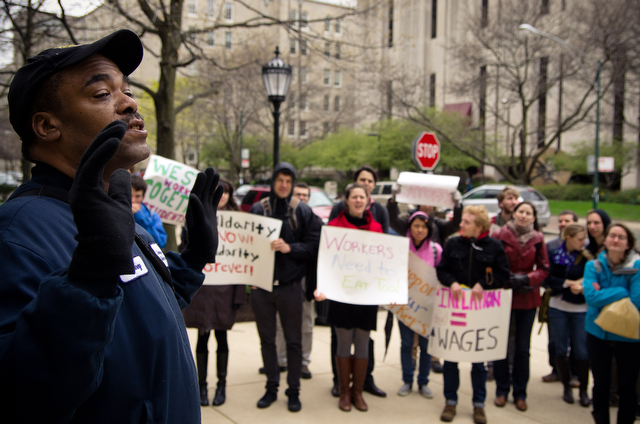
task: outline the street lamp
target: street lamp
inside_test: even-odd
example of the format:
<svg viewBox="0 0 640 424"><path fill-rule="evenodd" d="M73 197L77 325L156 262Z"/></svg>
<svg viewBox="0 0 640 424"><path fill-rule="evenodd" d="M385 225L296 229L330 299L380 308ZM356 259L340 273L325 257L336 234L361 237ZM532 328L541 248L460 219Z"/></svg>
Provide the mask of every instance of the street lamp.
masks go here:
<svg viewBox="0 0 640 424"><path fill-rule="evenodd" d="M551 39L562 46L580 66L585 73L590 84L596 91L597 98L596 107L596 123L595 146L594 186L592 197L594 209L598 207L599 197L598 191L599 181L598 163L599 159L599 143L600 121L601 78L601 62L597 60L597 71L595 81L593 83L590 74L584 67L581 61L575 56L574 52L577 52L585 58L588 58L586 53L571 46L561 39L545 32L539 30L528 24L523 24L518 27L522 30L526 30Z"/></svg>
<svg viewBox="0 0 640 424"><path fill-rule="evenodd" d="M274 168L279 161L279 127L280 105L285 100L290 84L292 69L291 65L286 65L283 60L279 58L279 48L276 46L274 58L262 67L262 76L269 100L274 106L273 117L274 115L274 154L273 152Z"/></svg>

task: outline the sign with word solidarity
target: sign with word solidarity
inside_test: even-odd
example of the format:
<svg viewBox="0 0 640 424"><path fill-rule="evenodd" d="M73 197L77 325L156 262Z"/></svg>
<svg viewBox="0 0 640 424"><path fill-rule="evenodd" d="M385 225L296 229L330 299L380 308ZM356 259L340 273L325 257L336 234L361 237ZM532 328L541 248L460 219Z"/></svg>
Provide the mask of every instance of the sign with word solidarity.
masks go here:
<svg viewBox="0 0 640 424"><path fill-rule="evenodd" d="M182 226L185 222L185 216L188 205L189 195L195 183L198 170L179 162L155 155L151 155L144 177L148 185L143 203L152 211L158 214L162 222Z"/></svg>
<svg viewBox="0 0 640 424"><path fill-rule="evenodd" d="M318 289L329 299L344 303L364 305L385 305L391 303L406 304L408 297L408 286L407 282L408 268L409 239L380 233L338 227L322 226L318 259Z"/></svg>
<svg viewBox="0 0 640 424"><path fill-rule="evenodd" d="M424 337L429 337L432 328L431 324L438 283L435 268L427 264L416 255L410 251L409 256L408 285L408 301L406 305L395 305L387 307L401 322L418 334Z"/></svg>
<svg viewBox="0 0 640 424"><path fill-rule="evenodd" d="M453 362L482 362L506 359L507 353L511 308L512 290L484 290L481 302L473 300L469 289L463 289L463 297L458 301L454 301L449 288L438 285L432 320L433 333L430 339L428 350L429 354Z"/></svg>
<svg viewBox="0 0 640 424"><path fill-rule="evenodd" d="M412 152L412 157L415 163L424 171L432 171L438 163L440 159L440 143L435 134L427 132L423 132L413 141Z"/></svg>
<svg viewBox="0 0 640 424"><path fill-rule="evenodd" d="M456 191L460 180L459 176L453 176L407 172L401 172L398 178L397 182L400 191L396 194L396 202L430 206L438 206L448 208L454 208L454 203L452 197L452 193Z"/></svg>
<svg viewBox="0 0 640 424"><path fill-rule="evenodd" d="M218 223L218 250L216 256L216 263L206 265L203 271L205 278L204 284L211 285L243 284L256 286L268 291L272 291L274 268L275 252L271 250L270 244L279 237L282 224L282 220L242 212L224 211L218 211L217 215Z"/></svg>

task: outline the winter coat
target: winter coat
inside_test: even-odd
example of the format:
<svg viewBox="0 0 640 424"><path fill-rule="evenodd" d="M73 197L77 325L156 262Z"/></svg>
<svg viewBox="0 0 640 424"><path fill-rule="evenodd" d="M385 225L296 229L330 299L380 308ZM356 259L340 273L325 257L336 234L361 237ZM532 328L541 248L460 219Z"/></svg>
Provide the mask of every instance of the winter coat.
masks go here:
<svg viewBox="0 0 640 424"><path fill-rule="evenodd" d="M525 293L515 292L513 294L512 309L526 310L536 308L541 305L540 286L549 274L549 260L543 235L540 231L533 230L535 234L524 246L521 246L516 236L510 228L506 225L494 233L492 237L502 241L510 266L511 273L516 274L527 274L529 278L529 286L534 288Z"/></svg>
<svg viewBox="0 0 640 424"><path fill-rule="evenodd" d="M135 222L144 228L154 239L160 248L164 249L167 239L167 235L163 227L162 222L158 214L149 210L149 209L145 204L141 204L140 210L134 214Z"/></svg>
<svg viewBox="0 0 640 424"><path fill-rule="evenodd" d="M371 212L373 219L381 225L383 233L388 234L389 232L389 215L385 207L371 199L367 210ZM341 212L347 208L344 199L338 203L334 205L332 209L329 217L329 221L336 219ZM399 234L404 234L404 232L400 232Z"/></svg>

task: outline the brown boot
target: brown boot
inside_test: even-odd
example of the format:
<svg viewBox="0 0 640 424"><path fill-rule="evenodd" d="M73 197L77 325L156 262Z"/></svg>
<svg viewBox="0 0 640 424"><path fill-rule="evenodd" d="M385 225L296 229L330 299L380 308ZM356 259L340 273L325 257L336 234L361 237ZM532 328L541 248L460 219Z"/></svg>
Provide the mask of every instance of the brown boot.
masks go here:
<svg viewBox="0 0 640 424"><path fill-rule="evenodd" d="M339 385L339 408L343 411L347 412L351 410L351 391L350 387L351 377L351 357L342 357L336 356L335 360Z"/></svg>
<svg viewBox="0 0 640 424"><path fill-rule="evenodd" d="M368 362L368 358L359 359L352 357L352 362L353 382L351 392L351 400L356 409L363 411L367 411L368 407L362 396Z"/></svg>

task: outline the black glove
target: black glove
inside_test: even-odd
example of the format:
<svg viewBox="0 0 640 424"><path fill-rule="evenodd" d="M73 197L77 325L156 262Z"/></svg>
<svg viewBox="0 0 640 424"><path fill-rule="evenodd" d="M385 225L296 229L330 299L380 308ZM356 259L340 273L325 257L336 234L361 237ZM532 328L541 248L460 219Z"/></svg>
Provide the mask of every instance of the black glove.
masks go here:
<svg viewBox="0 0 640 424"><path fill-rule="evenodd" d="M128 170L118 169L110 176L108 195L106 193L103 179L104 167L115 154L127 129L127 125L122 121L114 121L99 133L85 152L78 166L73 184L69 193L69 201L78 233L75 238L78 242L68 269L69 281L98 297L107 297L115 294L120 275L134 273L132 250L135 234L135 222L131 207L131 178Z"/></svg>
<svg viewBox="0 0 640 424"><path fill-rule="evenodd" d="M527 274L517 274L511 273L509 279L509 287L513 289L514 292L523 294L529 292L534 288L529 286L529 278Z"/></svg>
<svg viewBox="0 0 640 424"><path fill-rule="evenodd" d="M181 256L193 266L201 269L208 263L215 263L218 244L217 219L216 213L218 204L223 192L223 186L218 186L219 178L212 167L208 167L204 173L200 171L189 197L189 202L186 214L187 240L186 248Z"/></svg>

